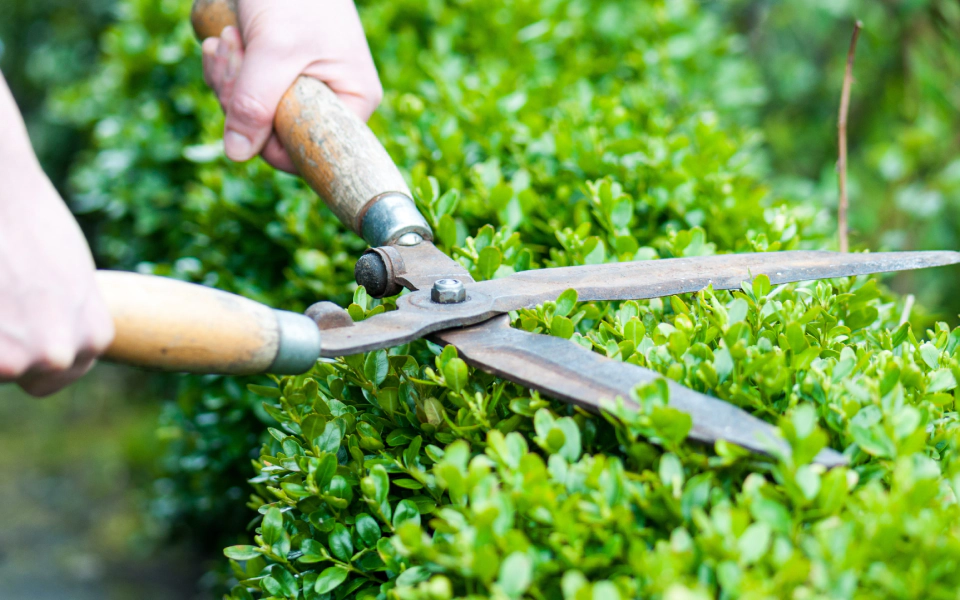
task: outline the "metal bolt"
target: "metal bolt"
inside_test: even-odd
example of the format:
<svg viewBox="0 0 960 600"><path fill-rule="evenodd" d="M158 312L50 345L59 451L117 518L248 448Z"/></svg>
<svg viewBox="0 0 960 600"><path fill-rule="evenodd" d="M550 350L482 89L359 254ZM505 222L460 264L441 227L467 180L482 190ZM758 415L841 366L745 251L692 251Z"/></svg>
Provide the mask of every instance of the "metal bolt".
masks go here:
<svg viewBox="0 0 960 600"><path fill-rule="evenodd" d="M466 298L466 294L464 286L460 280L454 279L442 279L435 281L431 291L431 298L433 302L441 304L452 304L464 302Z"/></svg>
<svg viewBox="0 0 960 600"><path fill-rule="evenodd" d="M419 244L423 242L423 237L419 233L413 232L409 232L399 237L395 243L399 246L414 246Z"/></svg>

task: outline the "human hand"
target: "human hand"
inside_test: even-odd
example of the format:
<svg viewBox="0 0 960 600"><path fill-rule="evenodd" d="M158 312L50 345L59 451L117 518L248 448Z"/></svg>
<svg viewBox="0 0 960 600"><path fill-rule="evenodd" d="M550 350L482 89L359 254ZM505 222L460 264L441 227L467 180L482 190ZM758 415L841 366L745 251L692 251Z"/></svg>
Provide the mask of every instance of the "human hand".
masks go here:
<svg viewBox="0 0 960 600"><path fill-rule="evenodd" d="M0 284L0 382L16 382L30 394L40 396L55 392L83 375L114 338L113 322L94 280L94 262L80 228L35 158L15 104L0 75L0 182Z"/></svg>
<svg viewBox="0 0 960 600"><path fill-rule="evenodd" d="M260 153L272 166L295 173L295 167L273 131L274 118L280 99L300 74L309 75L327 84L349 108L366 121L380 103L383 92L353 0L283 0L238 0L239 29L227 26L218 38L208 38L202 44L204 77L216 93L226 114L224 140L226 156L236 161L245 161Z"/></svg>

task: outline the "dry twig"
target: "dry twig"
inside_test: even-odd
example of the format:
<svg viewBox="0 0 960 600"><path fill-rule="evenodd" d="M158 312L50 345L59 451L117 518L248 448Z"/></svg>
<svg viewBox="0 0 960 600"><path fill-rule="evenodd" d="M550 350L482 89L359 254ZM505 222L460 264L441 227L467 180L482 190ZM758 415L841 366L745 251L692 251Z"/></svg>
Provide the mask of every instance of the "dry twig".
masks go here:
<svg viewBox="0 0 960 600"><path fill-rule="evenodd" d="M862 22L856 21L847 56L845 72L843 81L838 123L839 145L839 156L838 160L839 182L838 229L840 251L845 253L849 251L847 214L848 210L847 181L847 144L846 129L850 92L853 78L852 74L856 44L862 27Z"/></svg>

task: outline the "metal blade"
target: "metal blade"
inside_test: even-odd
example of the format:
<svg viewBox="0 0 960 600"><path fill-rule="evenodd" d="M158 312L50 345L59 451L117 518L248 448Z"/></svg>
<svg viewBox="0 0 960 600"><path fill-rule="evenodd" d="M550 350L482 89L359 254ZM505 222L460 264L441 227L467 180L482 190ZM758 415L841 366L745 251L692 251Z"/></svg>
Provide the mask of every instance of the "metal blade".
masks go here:
<svg viewBox="0 0 960 600"><path fill-rule="evenodd" d="M630 392L634 387L662 378L659 373L631 364L609 359L561 338L525 332L509 327L509 317L504 315L481 324L461 329L443 331L432 336L435 341L456 346L461 358L475 367L594 412L599 412L602 400L612 400L618 396L631 403ZM726 402L694 391L666 378L669 391L669 406L690 415L694 424L688 438L711 445L722 439L758 453L767 454L767 449L774 445L789 453L789 447L783 439L777 436L773 426ZM846 457L828 447L818 454L814 461L829 468L847 464Z"/></svg>
<svg viewBox="0 0 960 600"><path fill-rule="evenodd" d="M579 266L525 271L504 278L466 284L468 300L460 304L441 305L431 302L429 289L424 289L401 296L397 301L398 310L376 316L349 327L328 331L322 343L322 356L340 356L399 345L440 330L482 322L496 315L554 300L566 289L575 288L581 301L644 299L699 291L712 284L715 289L737 289L743 283L763 273L774 284L924 268L960 263L960 253L949 251L878 253L856 254L814 251L791 251L785 252L738 254Z"/></svg>
<svg viewBox="0 0 960 600"><path fill-rule="evenodd" d="M641 299L667 296L698 291L711 285L718 290L739 289L742 283L764 273L773 285L785 283L919 269L960 263L960 252L946 251L874 253L855 254L820 251L789 251L783 252L732 254L702 257L680 258L523 271L506 278L480 282L467 287L496 298L495 307L502 312L533 306L555 299L566 289L576 289L580 300L587 301Z"/></svg>

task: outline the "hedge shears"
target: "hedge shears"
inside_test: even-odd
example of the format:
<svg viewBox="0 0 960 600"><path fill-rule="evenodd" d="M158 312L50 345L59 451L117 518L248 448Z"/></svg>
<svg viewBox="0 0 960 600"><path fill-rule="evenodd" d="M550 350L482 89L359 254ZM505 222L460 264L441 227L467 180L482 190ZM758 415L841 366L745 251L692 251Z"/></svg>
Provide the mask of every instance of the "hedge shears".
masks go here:
<svg viewBox="0 0 960 600"><path fill-rule="evenodd" d="M432 229L418 210L402 175L371 130L341 103L324 83L302 75L284 95L275 120L276 132L302 176L346 226L372 246L357 262L356 279L374 297L398 296L395 309L355 323L344 309L326 301L313 305L305 315L273 309L243 297L202 286L154 276L98 271L98 282L114 316L117 335L105 358L119 362L174 371L233 374L306 373L322 357L337 357L393 347L423 337L444 345L454 345L463 359L476 368L595 412L617 397L629 401L634 387L662 378L652 370L602 356L566 339L511 328L508 313L556 300L566 289L576 290L580 302L661 298L705 289L733 290L763 274L776 284L942 266L960 262L960 253L949 251L849 254L815 251L794 251L681 258L530 270L487 281L474 281L464 267L434 246ZM691 416L691 439L708 444L722 439L758 453L790 451L773 426L732 405L668 380L670 406ZM191 20L200 39L219 34L226 25L236 25L234 7L228 0L196 0ZM846 464L844 455L826 448L815 459L827 467Z"/></svg>

